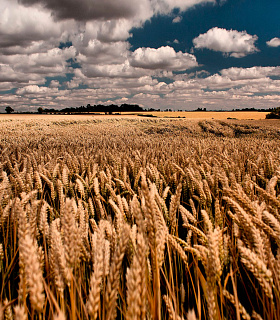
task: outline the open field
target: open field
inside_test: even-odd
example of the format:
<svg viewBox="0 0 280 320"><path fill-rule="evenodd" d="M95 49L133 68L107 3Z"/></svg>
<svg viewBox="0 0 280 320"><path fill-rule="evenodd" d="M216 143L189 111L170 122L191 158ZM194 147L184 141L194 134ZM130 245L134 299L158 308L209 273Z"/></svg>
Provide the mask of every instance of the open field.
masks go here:
<svg viewBox="0 0 280 320"><path fill-rule="evenodd" d="M230 112L215 112L210 111L206 112L152 112L147 114L151 114L157 117L184 117L187 119L208 119L221 120L225 120L228 118L234 118L240 120L250 119L257 120L265 119L267 113L269 112L249 112L245 111L235 112L228 111Z"/></svg>
<svg viewBox="0 0 280 320"><path fill-rule="evenodd" d="M61 120L66 119L77 119L81 120L85 119L100 118L100 117L105 118L134 118L140 115L151 115L155 117L162 118L177 118L179 117L189 119L204 119L225 120L228 118L235 118L239 120L244 120L248 119L259 120L265 119L265 117L268 112L249 112L245 111L239 112L214 112L208 111L210 112L153 112L125 113L109 115L101 114L93 114L65 115L43 115L37 114L0 114L0 121L3 119L21 119L19 120L28 119L53 119L53 118Z"/></svg>
<svg viewBox="0 0 280 320"><path fill-rule="evenodd" d="M125 116L78 116L0 115L0 319L86 319L209 319L213 320L250 319L280 319L280 121L255 120L199 120L148 118Z"/></svg>

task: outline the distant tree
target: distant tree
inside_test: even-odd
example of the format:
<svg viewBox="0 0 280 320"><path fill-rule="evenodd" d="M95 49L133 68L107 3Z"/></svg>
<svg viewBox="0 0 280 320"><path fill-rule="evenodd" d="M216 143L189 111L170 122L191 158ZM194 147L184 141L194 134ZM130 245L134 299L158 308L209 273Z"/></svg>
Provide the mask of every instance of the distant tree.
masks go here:
<svg viewBox="0 0 280 320"><path fill-rule="evenodd" d="M276 107L278 108L273 109L270 113L266 115L266 119L280 119L280 107Z"/></svg>
<svg viewBox="0 0 280 320"><path fill-rule="evenodd" d="M37 110L39 114L42 114L44 110L42 107L39 107Z"/></svg>
<svg viewBox="0 0 280 320"><path fill-rule="evenodd" d="M14 110L12 107L8 106L5 108L5 110L7 114L10 114L15 111Z"/></svg>

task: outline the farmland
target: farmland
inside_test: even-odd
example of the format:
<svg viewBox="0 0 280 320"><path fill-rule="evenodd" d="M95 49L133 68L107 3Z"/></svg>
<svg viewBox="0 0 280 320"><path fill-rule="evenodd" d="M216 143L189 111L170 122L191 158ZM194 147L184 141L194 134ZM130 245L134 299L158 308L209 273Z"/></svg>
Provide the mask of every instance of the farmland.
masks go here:
<svg viewBox="0 0 280 320"><path fill-rule="evenodd" d="M235 114L221 119L185 119L149 118L136 116L0 115L0 318L11 319L199 319L280 319L280 313L280 128L277 120L250 120L252 115L239 120L225 120L229 117L238 118Z"/></svg>
<svg viewBox="0 0 280 320"><path fill-rule="evenodd" d="M203 119L214 120L225 120L229 118L233 119L244 120L263 120L269 112L245 111L229 111L217 112L213 111L201 112L190 111L172 112L158 111L160 112L137 112L133 113L129 112L123 112L120 114L106 115L103 113L96 113L92 114L88 113L82 114L55 114L57 115L48 114L0 114L0 121L7 119L21 120L42 119L49 120L54 119L63 120L67 119L69 120L73 119L86 120L84 119L101 118L134 118L140 116L151 116L159 118L185 118L191 120Z"/></svg>

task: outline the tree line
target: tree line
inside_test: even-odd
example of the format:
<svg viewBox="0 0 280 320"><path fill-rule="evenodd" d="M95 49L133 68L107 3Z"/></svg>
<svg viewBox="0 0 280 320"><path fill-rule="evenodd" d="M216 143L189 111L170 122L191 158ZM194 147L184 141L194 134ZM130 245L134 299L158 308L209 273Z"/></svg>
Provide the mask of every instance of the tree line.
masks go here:
<svg viewBox="0 0 280 320"><path fill-rule="evenodd" d="M144 112L146 111L151 112L160 111L162 110L152 108L144 109L136 104L123 104L119 106L114 104L108 105L103 105L99 104L97 105L93 105L87 104L86 106L74 107L69 107L58 110L56 109L49 109L40 107L36 110L39 114L60 113L96 113L103 112L109 114L123 112ZM232 109L233 112L238 111L250 111L267 112L271 112L265 116L268 119L276 118L279 119L280 117L280 106L275 108L261 109L254 108ZM10 106L5 107L5 111L8 115L16 111ZM191 111L202 111L204 112L212 110L206 110L206 108L198 108L194 110L188 110ZM161 111L168 111L171 112L171 109L166 109ZM19 113L35 113L33 112L16 112ZM216 110L220 112L226 111L230 111L228 110ZM183 111L182 109L177 111Z"/></svg>
<svg viewBox="0 0 280 320"><path fill-rule="evenodd" d="M64 108L60 110L52 109L48 109L38 108L38 113L87 113L104 112L110 114L114 112L141 112L145 111L143 108L138 105L134 104L123 104L119 106L114 104L108 105L102 105L100 104L96 105L92 105L88 104L87 106L74 107L70 107Z"/></svg>

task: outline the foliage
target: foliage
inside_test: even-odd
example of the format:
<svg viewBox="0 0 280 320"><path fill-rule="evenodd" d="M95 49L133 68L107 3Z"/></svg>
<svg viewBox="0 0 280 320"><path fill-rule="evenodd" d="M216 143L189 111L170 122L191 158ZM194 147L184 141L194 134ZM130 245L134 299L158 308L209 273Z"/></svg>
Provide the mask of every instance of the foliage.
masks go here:
<svg viewBox="0 0 280 320"><path fill-rule="evenodd" d="M266 119L280 119L280 107L276 107L278 108L273 109L270 113L266 115Z"/></svg>
<svg viewBox="0 0 280 320"><path fill-rule="evenodd" d="M14 110L12 107L8 106L5 108L6 113L10 114L15 111Z"/></svg>
<svg viewBox="0 0 280 320"><path fill-rule="evenodd" d="M89 103L86 107L84 106L73 108L75 107L69 108L65 108L60 110L50 109L44 109L45 114L46 113L56 113L60 112L69 113L85 113L92 112L90 113L99 112L103 112L111 114L111 113L116 112L140 112L144 110L138 105L127 104L123 104L119 106L113 104L109 105L97 105L91 106Z"/></svg>

